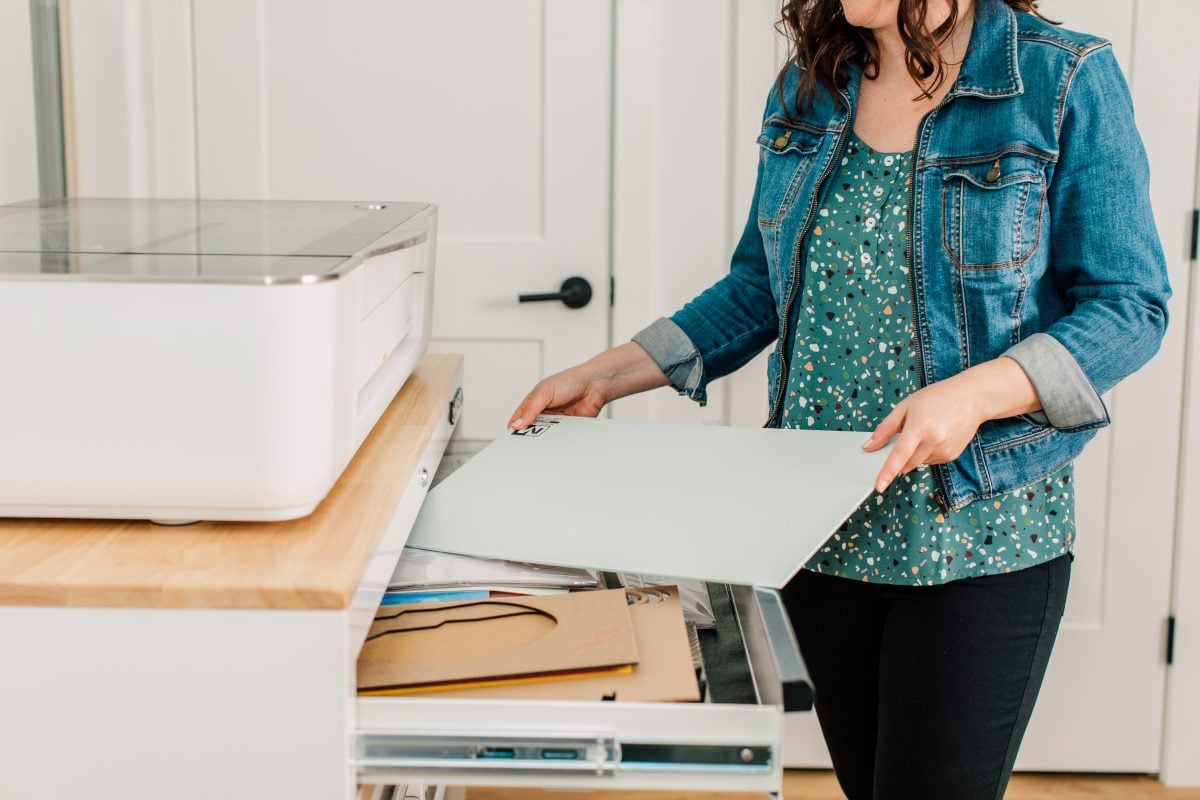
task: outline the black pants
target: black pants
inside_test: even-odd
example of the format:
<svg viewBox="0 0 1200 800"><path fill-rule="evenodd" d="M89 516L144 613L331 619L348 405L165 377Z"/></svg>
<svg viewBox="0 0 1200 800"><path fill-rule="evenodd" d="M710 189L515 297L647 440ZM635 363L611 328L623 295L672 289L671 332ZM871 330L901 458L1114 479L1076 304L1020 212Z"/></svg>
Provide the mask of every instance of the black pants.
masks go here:
<svg viewBox="0 0 1200 800"><path fill-rule="evenodd" d="M1011 573L959 580L933 587L889 586L801 571L782 592L814 685L816 710L841 788L850 800L994 800L1002 798L1041 683L1064 608L1072 558L1067 556Z"/></svg>

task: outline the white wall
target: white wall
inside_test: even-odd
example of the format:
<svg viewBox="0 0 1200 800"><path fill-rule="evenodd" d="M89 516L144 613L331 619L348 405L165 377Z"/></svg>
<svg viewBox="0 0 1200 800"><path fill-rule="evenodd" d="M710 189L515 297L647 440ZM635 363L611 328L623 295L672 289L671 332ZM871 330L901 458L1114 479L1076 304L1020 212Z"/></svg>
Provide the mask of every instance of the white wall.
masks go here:
<svg viewBox="0 0 1200 800"><path fill-rule="evenodd" d="M0 5L0 108L4 118L0 128L0 204L35 198L38 194L37 159L29 12L28 1L8 0Z"/></svg>
<svg viewBox="0 0 1200 800"><path fill-rule="evenodd" d="M191 4L186 0L94 0L63 5L69 42L64 41L64 102L68 116L68 194L95 197L193 197L197 190L192 62Z"/></svg>

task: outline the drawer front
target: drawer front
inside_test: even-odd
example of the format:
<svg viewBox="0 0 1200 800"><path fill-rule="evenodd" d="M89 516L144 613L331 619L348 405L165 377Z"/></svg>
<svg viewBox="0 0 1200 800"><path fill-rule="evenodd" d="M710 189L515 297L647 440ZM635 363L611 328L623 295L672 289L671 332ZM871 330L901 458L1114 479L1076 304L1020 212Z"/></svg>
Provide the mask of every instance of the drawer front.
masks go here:
<svg viewBox="0 0 1200 800"><path fill-rule="evenodd" d="M411 782L588 789L640 789L775 792L781 791L782 711L811 708L812 692L777 592L746 587L710 586L710 592L728 592L730 603L714 602L720 637L740 641L752 686L740 694L747 702L651 703L440 699L436 696L358 698L356 705L354 768L363 783ZM718 664L705 660L709 681L727 678L737 654Z"/></svg>
<svg viewBox="0 0 1200 800"><path fill-rule="evenodd" d="M354 763L360 782L373 784L415 782L450 784L589 789L652 789L780 792L782 715L780 707L699 703L650 703L447 700L428 698L359 698Z"/></svg>

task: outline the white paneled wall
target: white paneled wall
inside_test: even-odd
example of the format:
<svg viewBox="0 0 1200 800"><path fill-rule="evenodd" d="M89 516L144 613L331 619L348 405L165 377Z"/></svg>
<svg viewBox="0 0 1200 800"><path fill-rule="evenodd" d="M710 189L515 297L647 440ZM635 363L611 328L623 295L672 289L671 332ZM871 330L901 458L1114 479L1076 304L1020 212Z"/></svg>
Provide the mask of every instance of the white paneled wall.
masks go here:
<svg viewBox="0 0 1200 800"><path fill-rule="evenodd" d="M77 0L62 5L69 44L64 46L64 89L73 123L68 148L68 194L96 197L195 197L197 189L193 102L191 3L187 0Z"/></svg>
<svg viewBox="0 0 1200 800"><path fill-rule="evenodd" d="M38 194L38 180L29 9L28 1L9 0L0 4L0 107L4 119L0 126L0 204L35 198Z"/></svg>

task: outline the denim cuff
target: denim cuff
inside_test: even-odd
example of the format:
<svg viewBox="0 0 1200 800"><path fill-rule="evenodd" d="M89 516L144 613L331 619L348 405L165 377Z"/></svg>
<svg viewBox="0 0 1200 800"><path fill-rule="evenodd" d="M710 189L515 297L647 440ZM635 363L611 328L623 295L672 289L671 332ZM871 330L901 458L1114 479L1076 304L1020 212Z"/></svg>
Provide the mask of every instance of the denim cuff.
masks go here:
<svg viewBox="0 0 1200 800"><path fill-rule="evenodd" d="M706 404L706 394L704 388L702 359L693 342L677 324L666 318L660 318L633 336L632 341L640 345L658 365L678 392L698 402L702 406Z"/></svg>
<svg viewBox="0 0 1200 800"><path fill-rule="evenodd" d="M1047 333L1035 333L1008 349L1002 354L1015 361L1023 368L1037 392L1045 419L1055 428L1068 430L1096 427L1109 423L1108 413L1100 396L1070 351L1055 338ZM1042 416L1035 413L1030 415L1038 420Z"/></svg>

